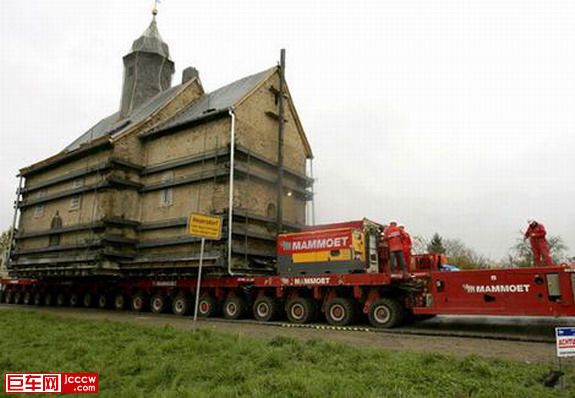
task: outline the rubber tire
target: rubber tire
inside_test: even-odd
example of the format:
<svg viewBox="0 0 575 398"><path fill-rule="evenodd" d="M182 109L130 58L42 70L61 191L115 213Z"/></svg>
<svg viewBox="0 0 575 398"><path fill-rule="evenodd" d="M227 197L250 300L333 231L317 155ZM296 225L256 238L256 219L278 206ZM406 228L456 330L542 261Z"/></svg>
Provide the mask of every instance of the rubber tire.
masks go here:
<svg viewBox="0 0 575 398"><path fill-rule="evenodd" d="M26 305L31 305L33 302L33 295L31 291L26 291L24 294L23 300L23 304Z"/></svg>
<svg viewBox="0 0 575 398"><path fill-rule="evenodd" d="M191 308L191 301L187 294L179 294L172 300L172 314L179 316L185 316L190 312Z"/></svg>
<svg viewBox="0 0 575 398"><path fill-rule="evenodd" d="M92 293L88 292L86 292L83 297L82 300L82 306L86 308L89 308L94 307L94 296Z"/></svg>
<svg viewBox="0 0 575 398"><path fill-rule="evenodd" d="M219 311L219 307L218 303L215 298L209 295L204 295L200 297L198 304L198 316L205 318L212 317L216 316ZM204 307L204 309L201 308Z"/></svg>
<svg viewBox="0 0 575 398"><path fill-rule="evenodd" d="M16 291L13 298L14 304L21 304L22 302L23 297L23 293L20 291Z"/></svg>
<svg viewBox="0 0 575 398"><path fill-rule="evenodd" d="M65 294L63 293L58 293L56 297L56 306L61 307L65 307L67 304L67 299Z"/></svg>
<svg viewBox="0 0 575 398"><path fill-rule="evenodd" d="M169 307L168 304L168 299L165 295L161 294L157 294L153 295L150 300L150 309L152 313L157 313L157 314L166 312Z"/></svg>
<svg viewBox="0 0 575 398"><path fill-rule="evenodd" d="M80 296L78 293L74 292L72 294L71 292L69 299L69 303L71 307L79 307L81 302L80 301Z"/></svg>
<svg viewBox="0 0 575 398"><path fill-rule="evenodd" d="M352 323L356 320L356 307L357 307L352 299L344 298L334 298L326 304L325 316L327 321L330 325L341 326L345 326ZM342 312L339 316L337 313L338 310Z"/></svg>
<svg viewBox="0 0 575 398"><path fill-rule="evenodd" d="M4 302L8 304L12 304L12 303L14 296L12 291L10 290L9 290L4 293Z"/></svg>
<svg viewBox="0 0 575 398"><path fill-rule="evenodd" d="M227 298L224 302L223 307L223 315L225 319L236 320L242 318L246 312L247 308L246 301L241 297L236 296L232 296Z"/></svg>
<svg viewBox="0 0 575 398"><path fill-rule="evenodd" d="M280 308L280 304L277 299L271 297L263 296L255 300L252 307L253 315L255 320L262 322L268 322L276 320L279 316Z"/></svg>
<svg viewBox="0 0 575 398"><path fill-rule="evenodd" d="M108 294L100 294L98 297L97 302L96 304L99 309L106 309L110 307L110 298Z"/></svg>
<svg viewBox="0 0 575 398"><path fill-rule="evenodd" d="M42 306L43 304L43 300L42 293L38 292L34 294L33 303L35 306Z"/></svg>
<svg viewBox="0 0 575 398"><path fill-rule="evenodd" d="M126 309L126 300L124 295L120 293L115 295L113 306L114 304L114 309L118 311L121 311Z"/></svg>
<svg viewBox="0 0 575 398"><path fill-rule="evenodd" d="M401 304L397 300L389 298L380 298L372 303L369 308L368 313L369 320L372 326L376 328L392 328L402 323L405 312ZM385 311L383 318L378 312L381 311Z"/></svg>
<svg viewBox="0 0 575 398"><path fill-rule="evenodd" d="M131 297L130 304L131 310L135 312L143 312L147 310L148 302L147 298L145 294L141 292L138 292Z"/></svg>
<svg viewBox="0 0 575 398"><path fill-rule="evenodd" d="M317 304L310 298L299 297L289 300L286 305L286 312L289 322L297 324L304 324L313 322L317 316ZM302 314L298 315L293 312L294 307L302 309Z"/></svg>
<svg viewBox="0 0 575 398"><path fill-rule="evenodd" d="M43 305L46 306L52 306L53 304L54 298L52 293L50 292L46 292L44 295L43 301Z"/></svg>

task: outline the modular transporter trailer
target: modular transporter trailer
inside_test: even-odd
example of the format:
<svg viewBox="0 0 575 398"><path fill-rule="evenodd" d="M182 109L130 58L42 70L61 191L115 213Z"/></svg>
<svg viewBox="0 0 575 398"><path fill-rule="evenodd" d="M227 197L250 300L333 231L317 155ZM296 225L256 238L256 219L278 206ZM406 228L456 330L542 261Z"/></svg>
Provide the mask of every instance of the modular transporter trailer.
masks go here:
<svg viewBox="0 0 575 398"><path fill-rule="evenodd" d="M411 272L407 275L385 272L375 273L322 274L298 276L242 276L206 277L201 283L198 315L205 317L222 316L227 319L238 319L249 316L265 323L285 317L291 322L299 324L314 322L323 316L329 324L341 326L350 324L366 316L373 327L390 328L420 318L443 314L521 316L575 316L575 265L565 265L537 268L475 270L455 272L432 270ZM171 312L178 315L188 315L193 307L197 278L164 279L140 278L98 278L72 279L6 279L0 281L3 302L12 304L112 308L119 310L129 309L138 312L149 310L154 313Z"/></svg>

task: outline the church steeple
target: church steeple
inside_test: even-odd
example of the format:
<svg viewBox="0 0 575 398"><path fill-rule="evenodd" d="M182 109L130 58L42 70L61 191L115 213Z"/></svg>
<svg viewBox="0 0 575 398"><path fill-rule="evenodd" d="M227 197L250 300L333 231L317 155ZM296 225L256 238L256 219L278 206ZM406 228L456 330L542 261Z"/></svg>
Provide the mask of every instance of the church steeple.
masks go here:
<svg viewBox="0 0 575 398"><path fill-rule="evenodd" d="M174 72L174 64L169 57L169 47L162 39L158 30L156 19L157 9L154 8L152 21L149 26L139 38L134 41L130 53L123 58L124 66L124 78L120 112L122 118L131 114L133 110L160 92L170 87L172 76Z"/></svg>

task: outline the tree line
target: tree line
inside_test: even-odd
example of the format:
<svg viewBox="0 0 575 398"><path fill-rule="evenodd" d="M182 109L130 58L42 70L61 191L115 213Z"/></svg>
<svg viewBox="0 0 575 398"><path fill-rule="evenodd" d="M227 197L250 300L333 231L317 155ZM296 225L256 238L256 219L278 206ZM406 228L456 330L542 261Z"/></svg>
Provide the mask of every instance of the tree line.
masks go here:
<svg viewBox="0 0 575 398"><path fill-rule="evenodd" d="M533 266L533 256L529 241L523 239L523 233L519 232L519 236L513 245L509 248L507 256L498 261L476 252L475 250L467 246L461 239L455 238L456 239L445 238L436 233L429 239L419 236L414 237L414 246L413 248L415 253L426 253L444 254L447 258L449 264L455 265L462 269L476 269L498 267L507 267L512 268ZM565 262L574 261L574 258L570 258L567 254L568 248L561 237L557 235L548 237L548 243L555 264L559 264Z"/></svg>

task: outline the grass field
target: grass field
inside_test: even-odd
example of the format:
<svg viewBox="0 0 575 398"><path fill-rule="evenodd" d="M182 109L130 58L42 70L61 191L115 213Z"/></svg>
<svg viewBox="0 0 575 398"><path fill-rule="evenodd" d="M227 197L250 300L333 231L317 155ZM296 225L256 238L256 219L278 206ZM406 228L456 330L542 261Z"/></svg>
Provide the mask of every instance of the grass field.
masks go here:
<svg viewBox="0 0 575 398"><path fill-rule="evenodd" d="M303 397L540 397L575 396L575 372L571 369L565 379L566 391L543 387L539 379L550 370L549 366L517 363L500 360L488 360L473 356L461 359L432 354L397 353L371 349L363 349L317 341L302 342L279 336L271 340L261 340L203 330L195 332L180 331L170 327L147 328L123 323L68 320L31 312L1 311L0 316L0 368L4 371L98 372L100 376L100 396L119 397L179 397L188 396L235 397L239 396L260 397L284 396Z"/></svg>

